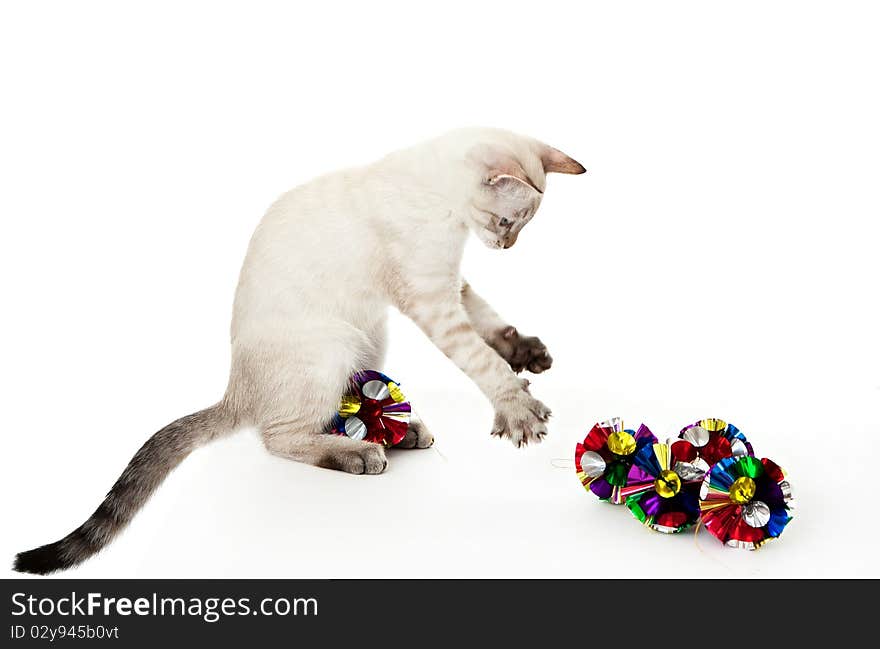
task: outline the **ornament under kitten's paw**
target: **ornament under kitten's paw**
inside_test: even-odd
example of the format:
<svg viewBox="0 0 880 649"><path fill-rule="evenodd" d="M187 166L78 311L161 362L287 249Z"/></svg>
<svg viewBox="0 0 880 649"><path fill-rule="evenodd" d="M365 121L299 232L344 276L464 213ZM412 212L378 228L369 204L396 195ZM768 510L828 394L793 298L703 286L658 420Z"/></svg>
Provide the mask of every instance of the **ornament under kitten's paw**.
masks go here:
<svg viewBox="0 0 880 649"><path fill-rule="evenodd" d="M416 448L423 449L432 446L434 442L434 437L422 421L410 421L406 435L402 441L395 445L395 448L409 449Z"/></svg>
<svg viewBox="0 0 880 649"><path fill-rule="evenodd" d="M495 404L495 417L492 436L507 437L515 446L520 447L531 442L540 443L547 433L546 424L551 414L550 409L523 389L513 393L509 396L500 398Z"/></svg>
<svg viewBox="0 0 880 649"><path fill-rule="evenodd" d="M335 450L321 458L316 464L320 467L343 471L354 474L381 474L387 467L388 463L383 446L374 443L362 442L362 447L355 449L343 449Z"/></svg>
<svg viewBox="0 0 880 649"><path fill-rule="evenodd" d="M488 342L499 355L509 363L514 372L518 373L526 369L530 372L537 374L549 369L552 364L552 359L546 347L538 337L520 335L514 326L508 326L494 334Z"/></svg>

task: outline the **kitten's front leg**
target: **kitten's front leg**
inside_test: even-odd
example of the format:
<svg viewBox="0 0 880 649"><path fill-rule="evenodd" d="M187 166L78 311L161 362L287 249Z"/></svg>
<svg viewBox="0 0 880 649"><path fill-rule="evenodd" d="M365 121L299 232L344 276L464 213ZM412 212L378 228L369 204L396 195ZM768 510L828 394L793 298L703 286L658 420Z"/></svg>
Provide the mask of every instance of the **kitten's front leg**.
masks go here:
<svg viewBox="0 0 880 649"><path fill-rule="evenodd" d="M494 405L495 417L492 434L510 439L516 446L541 441L547 432L545 424L550 414L550 409L531 395L527 388L528 383L518 378L508 365L483 339L474 328L456 290L442 290L411 298L401 310L421 328L437 347L473 380Z"/></svg>
<svg viewBox="0 0 880 649"><path fill-rule="evenodd" d="M541 340L537 337L521 335L516 328L503 321L500 317L470 286L467 282L462 281L461 300L475 329L487 343L503 358L509 363L514 372L519 373L525 369L536 374L551 368L552 358Z"/></svg>

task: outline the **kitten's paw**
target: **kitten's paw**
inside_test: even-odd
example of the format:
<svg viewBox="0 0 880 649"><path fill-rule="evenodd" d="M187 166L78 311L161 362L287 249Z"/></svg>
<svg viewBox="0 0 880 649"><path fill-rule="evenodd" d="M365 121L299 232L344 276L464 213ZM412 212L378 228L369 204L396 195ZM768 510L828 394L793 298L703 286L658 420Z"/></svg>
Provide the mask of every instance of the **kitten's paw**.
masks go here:
<svg viewBox="0 0 880 649"><path fill-rule="evenodd" d="M508 397L502 397L495 404L495 417L492 435L507 438L516 446L520 447L531 442L537 443L541 442L547 433L546 424L552 412L548 407L525 391L521 390L514 393Z"/></svg>
<svg viewBox="0 0 880 649"><path fill-rule="evenodd" d="M410 421L406 435L403 440L396 445L395 448L409 449L416 448L423 449L432 446L434 442L434 437L422 421Z"/></svg>
<svg viewBox="0 0 880 649"><path fill-rule="evenodd" d="M316 464L320 467L343 471L354 474L380 474L387 468L388 462L386 458L384 447L378 444L364 442L362 448L356 449L343 449L335 450L321 458Z"/></svg>
<svg viewBox="0 0 880 649"><path fill-rule="evenodd" d="M518 373L526 369L530 372L537 374L549 369L552 364L552 358L540 338L520 335L514 326L508 326L494 334L488 342L495 349L498 354L508 362L513 370Z"/></svg>

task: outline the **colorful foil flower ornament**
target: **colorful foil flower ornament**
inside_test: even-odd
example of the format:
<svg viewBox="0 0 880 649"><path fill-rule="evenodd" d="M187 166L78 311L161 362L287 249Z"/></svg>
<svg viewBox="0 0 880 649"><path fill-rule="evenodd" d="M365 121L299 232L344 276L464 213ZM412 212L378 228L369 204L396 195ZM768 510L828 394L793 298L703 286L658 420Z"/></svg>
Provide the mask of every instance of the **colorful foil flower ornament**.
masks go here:
<svg viewBox="0 0 880 649"><path fill-rule="evenodd" d="M722 420L714 419L703 419L681 430L679 438L687 441L696 447L699 456L711 466L722 459L730 457L753 456L754 452L752 447L742 432L733 425Z"/></svg>
<svg viewBox="0 0 880 649"><path fill-rule="evenodd" d="M575 458L575 465L578 477L585 488L593 493L602 500L618 504L624 502L620 492L628 483L628 476L633 463L633 459L640 449L655 443L657 439L644 423L635 431L624 429L621 419L615 418L609 421L595 424L582 442L576 445Z"/></svg>
<svg viewBox="0 0 880 649"><path fill-rule="evenodd" d="M365 370L356 373L351 377L351 391L341 399L333 424L334 432L360 440L392 446L402 441L407 432L412 408L401 391L399 385L387 376L377 371Z"/></svg>
<svg viewBox="0 0 880 649"><path fill-rule="evenodd" d="M792 517L793 500L790 486L782 469L769 459L745 456L721 459L706 475L700 493L703 525L715 536L728 546L755 550L771 539L778 538Z"/></svg>
<svg viewBox="0 0 880 649"><path fill-rule="evenodd" d="M627 477L627 483L619 492L632 514L645 525L656 531L667 533L679 532L695 524L700 516L700 487L709 467L698 455L696 447L686 440L678 440L672 443L646 445L635 455L634 462Z"/></svg>

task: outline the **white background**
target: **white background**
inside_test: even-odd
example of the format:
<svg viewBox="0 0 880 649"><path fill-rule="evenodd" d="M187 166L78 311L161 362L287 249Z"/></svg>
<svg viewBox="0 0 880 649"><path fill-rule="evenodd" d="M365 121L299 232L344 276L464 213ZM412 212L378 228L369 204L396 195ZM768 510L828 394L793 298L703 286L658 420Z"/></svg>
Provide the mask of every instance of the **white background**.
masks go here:
<svg viewBox="0 0 880 649"><path fill-rule="evenodd" d="M437 450L394 452L385 476L354 477L271 458L250 430L199 451L174 472L131 526L106 552L66 575L203 577L480 576L880 576L875 501L880 405L877 298L880 143L878 8L871 2L492 3L142 3L5 3L0 14L0 218L2 465L0 559L63 536L88 516L143 441L164 423L218 400L226 384L230 305L246 243L263 210L279 193L320 173L372 159L455 126L502 126L543 139L582 161L588 175L551 177L541 211L512 250L493 253L471 242L464 273L520 330L542 336L556 359L552 371L535 379L532 391L555 410L546 443L520 451L489 436L491 409L475 387L397 313L387 366L437 435ZM593 421L617 415L633 426L644 420L662 437L703 416L727 418L748 434L756 449L788 470L799 508L783 539L755 553L725 549L706 532L668 537L643 529L626 510L600 504L582 490L572 468L553 468L552 458L568 458Z"/></svg>

